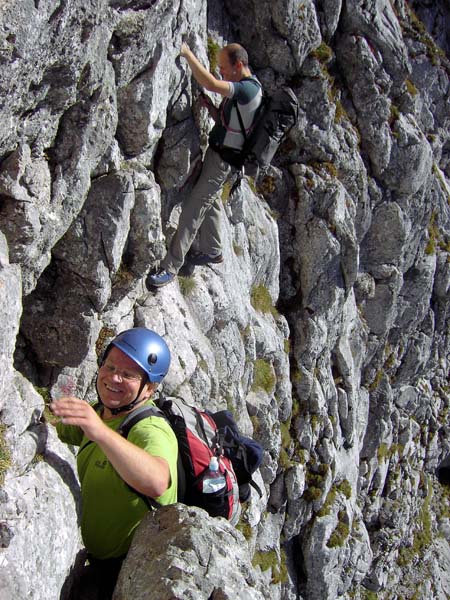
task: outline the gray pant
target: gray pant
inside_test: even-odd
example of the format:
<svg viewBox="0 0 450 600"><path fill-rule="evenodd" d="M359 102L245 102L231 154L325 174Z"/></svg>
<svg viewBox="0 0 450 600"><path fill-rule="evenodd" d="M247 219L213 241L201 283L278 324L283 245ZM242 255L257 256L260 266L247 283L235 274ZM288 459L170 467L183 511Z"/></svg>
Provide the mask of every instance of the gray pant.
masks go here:
<svg viewBox="0 0 450 600"><path fill-rule="evenodd" d="M171 241L170 246L165 257L161 262L161 267L167 271L176 274L183 264L185 257L191 246L198 232L200 237L198 247L200 252L210 254L221 254L220 222L221 200L218 193L221 189L231 170L230 165L222 160L218 154L209 147L205 154L200 176L189 197L183 204L177 229Z"/></svg>

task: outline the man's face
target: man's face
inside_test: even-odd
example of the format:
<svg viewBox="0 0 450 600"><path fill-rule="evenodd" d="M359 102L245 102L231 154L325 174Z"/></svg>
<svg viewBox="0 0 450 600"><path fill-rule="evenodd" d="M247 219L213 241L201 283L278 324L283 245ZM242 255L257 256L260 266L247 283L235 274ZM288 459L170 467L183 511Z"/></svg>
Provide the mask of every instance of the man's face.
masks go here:
<svg viewBox="0 0 450 600"><path fill-rule="evenodd" d="M112 409L127 405L136 399L143 382L147 377L143 369L117 347L113 346L99 370L97 381L97 389L101 400L105 407ZM151 394L151 383L146 383L139 396L142 400L148 398Z"/></svg>
<svg viewBox="0 0 450 600"><path fill-rule="evenodd" d="M229 58L228 53L224 50L219 51L218 59L219 71L222 79L226 81L237 81L237 68L231 64Z"/></svg>

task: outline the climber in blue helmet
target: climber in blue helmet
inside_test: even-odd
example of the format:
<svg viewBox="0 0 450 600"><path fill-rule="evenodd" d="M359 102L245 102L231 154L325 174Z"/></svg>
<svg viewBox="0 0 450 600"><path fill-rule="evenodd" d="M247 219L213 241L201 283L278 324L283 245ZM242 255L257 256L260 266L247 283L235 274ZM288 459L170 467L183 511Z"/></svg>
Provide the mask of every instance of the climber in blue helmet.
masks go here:
<svg viewBox="0 0 450 600"><path fill-rule="evenodd" d="M93 586L101 590L102 598L111 597L122 562L130 546L135 529L149 509L147 497L154 499L162 506L177 501L177 441L172 429L165 420L157 416L148 417L133 425L126 439L117 432L125 416L144 404L152 405L154 392L167 373L170 363L170 352L166 343L157 333L145 328L133 328L119 334L107 347L98 371L96 384L99 403L94 406L79 398L65 397L51 403L51 410L62 420L57 426L59 438L66 443L79 446L77 466L81 486L82 504L81 533L90 561L77 581L72 598L80 598Z"/></svg>

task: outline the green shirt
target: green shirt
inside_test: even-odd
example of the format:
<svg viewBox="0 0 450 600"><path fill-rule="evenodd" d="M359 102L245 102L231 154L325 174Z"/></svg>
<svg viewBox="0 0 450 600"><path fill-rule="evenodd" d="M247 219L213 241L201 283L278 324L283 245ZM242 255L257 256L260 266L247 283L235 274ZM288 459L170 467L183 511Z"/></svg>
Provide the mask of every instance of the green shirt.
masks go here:
<svg viewBox="0 0 450 600"><path fill-rule="evenodd" d="M110 463L100 447L86 438L80 428L68 425L58 424L57 429L60 439L66 443L80 446L77 458L77 465L80 482L83 505L82 509L81 530L83 541L86 548L95 558L104 559L122 556L128 552L135 529L149 509L145 501L124 482ZM177 440L169 424L162 417L147 417L133 426L128 435L128 440L154 456L165 458L169 465L171 480L170 486L163 495L154 499L160 504L165 505L177 502ZM114 419L104 422L107 426L116 431L125 416L121 415ZM144 404L154 404L150 401Z"/></svg>

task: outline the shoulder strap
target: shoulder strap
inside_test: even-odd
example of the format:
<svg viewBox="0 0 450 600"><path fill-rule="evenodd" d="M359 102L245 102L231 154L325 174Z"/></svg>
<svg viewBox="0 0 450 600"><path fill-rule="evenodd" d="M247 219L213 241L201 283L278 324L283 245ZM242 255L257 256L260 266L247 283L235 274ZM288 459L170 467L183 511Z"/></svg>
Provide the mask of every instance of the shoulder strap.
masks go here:
<svg viewBox="0 0 450 600"><path fill-rule="evenodd" d="M126 417L119 428L118 433L127 439L128 434L132 427L140 421L148 417L155 416L163 418L171 426L170 420L163 410L164 404L166 401L164 397L160 394L157 401L160 406L142 406L135 410ZM178 499L183 501L186 491L186 478L179 449L177 461L178 489ZM157 508L160 505L153 499L140 494L139 494L149 507ZM175 436L177 432L174 430Z"/></svg>
<svg viewBox="0 0 450 600"><path fill-rule="evenodd" d="M260 81L253 75L249 75L251 76L245 77L239 81L249 81L255 84L262 89L262 85Z"/></svg>
<svg viewBox="0 0 450 600"><path fill-rule="evenodd" d="M167 420L162 410L154 406L143 406L138 408L125 417L123 421L117 431L121 435L127 439L129 432L133 426L142 420L148 417L155 416L163 418Z"/></svg>
<svg viewBox="0 0 450 600"><path fill-rule="evenodd" d="M239 109L237 100L233 98L233 105L236 109L240 127L245 140L247 140L247 135L241 114ZM245 78L243 79L254 82L262 91L262 85L256 77L250 76L252 77ZM257 109L257 113L258 115L259 108Z"/></svg>
<svg viewBox="0 0 450 600"><path fill-rule="evenodd" d="M263 495L261 489L257 483L252 479L250 479L249 484L250 485L257 491L260 497L261 499Z"/></svg>
<svg viewBox="0 0 450 600"><path fill-rule="evenodd" d="M233 104L237 112L237 114L241 131L244 137L244 140L247 140L247 136L243 121L238 105L237 101L234 98L233 100Z"/></svg>
<svg viewBox="0 0 450 600"><path fill-rule="evenodd" d="M129 432L133 426L142 420L148 417L155 416L163 418L167 420L163 412L158 408L154 406L143 406L138 408L128 415L124 419L117 431L121 435L127 439ZM150 510L156 508L160 507L160 504L154 499L139 492L130 486L127 486L140 496Z"/></svg>

